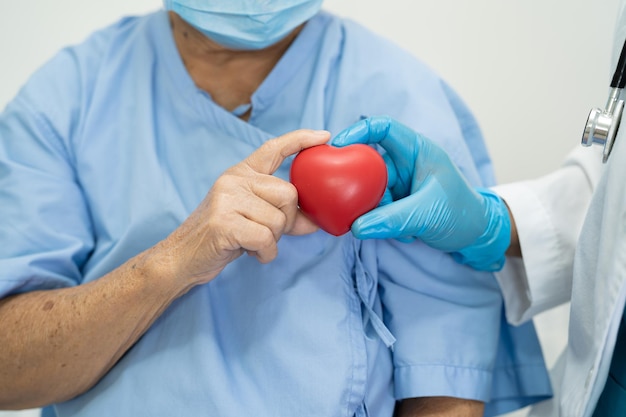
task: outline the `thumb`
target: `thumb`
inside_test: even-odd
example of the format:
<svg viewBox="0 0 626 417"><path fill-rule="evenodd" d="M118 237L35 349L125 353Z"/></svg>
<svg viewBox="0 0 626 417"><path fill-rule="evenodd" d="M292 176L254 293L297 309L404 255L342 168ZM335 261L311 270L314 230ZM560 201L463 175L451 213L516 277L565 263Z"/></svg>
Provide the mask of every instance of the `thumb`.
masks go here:
<svg viewBox="0 0 626 417"><path fill-rule="evenodd" d="M262 174L271 175L277 170L286 158L306 148L326 143L330 138L330 132L323 130L314 130L302 129L293 131L281 136L268 140L254 152L246 158L244 162L253 170Z"/></svg>
<svg viewBox="0 0 626 417"><path fill-rule="evenodd" d="M417 203L411 198L407 197L382 206L380 206L358 218L352 225L351 229L353 234L360 239L368 239L375 238L380 239L391 238L395 238L404 242L414 241L420 228L419 223L420 215L416 212Z"/></svg>

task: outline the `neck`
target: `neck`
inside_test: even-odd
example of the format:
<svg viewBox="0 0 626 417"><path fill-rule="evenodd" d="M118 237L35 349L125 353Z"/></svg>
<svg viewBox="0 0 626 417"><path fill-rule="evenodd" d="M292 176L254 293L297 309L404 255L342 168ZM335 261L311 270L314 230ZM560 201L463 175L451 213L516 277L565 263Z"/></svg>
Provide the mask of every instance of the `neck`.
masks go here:
<svg viewBox="0 0 626 417"><path fill-rule="evenodd" d="M170 11L169 15L171 27L176 45L183 62L187 70L197 87L209 93L215 102L230 112L240 105L249 103L252 95L271 71L301 30L303 25L297 28L284 39L267 48L259 50L234 50L221 46L205 36L175 13ZM248 113L243 118L247 119Z"/></svg>

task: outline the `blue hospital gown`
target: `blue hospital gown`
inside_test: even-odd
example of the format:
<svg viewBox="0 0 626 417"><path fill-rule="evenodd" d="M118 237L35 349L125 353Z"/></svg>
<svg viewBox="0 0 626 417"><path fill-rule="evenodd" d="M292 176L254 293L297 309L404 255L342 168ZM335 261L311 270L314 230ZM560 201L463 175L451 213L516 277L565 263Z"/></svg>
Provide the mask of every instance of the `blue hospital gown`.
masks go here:
<svg viewBox="0 0 626 417"><path fill-rule="evenodd" d="M491 164L474 119L451 89L428 68L406 52L355 23L322 12L311 20L252 97L252 113L248 124L220 107L194 85L176 50L165 11L127 18L90 36L82 45L66 48L34 74L0 116L0 232L0 295L72 286L95 280L166 237L194 210L223 171L246 157L268 139L299 128L325 129L336 133L363 117L384 114L394 117L443 145L473 185L490 185L493 181ZM174 302L150 329L89 392L53 407L59 417L70 416L391 416L396 398L419 396L456 396L489 402L488 414L522 406L551 395L541 353L532 324L513 329L502 320L502 297L492 274L473 271L423 244L356 240L349 234L337 238L321 231L307 236L281 238L277 260L264 265L245 255L230 264L213 282L195 288ZM287 180L291 158L275 174Z"/></svg>

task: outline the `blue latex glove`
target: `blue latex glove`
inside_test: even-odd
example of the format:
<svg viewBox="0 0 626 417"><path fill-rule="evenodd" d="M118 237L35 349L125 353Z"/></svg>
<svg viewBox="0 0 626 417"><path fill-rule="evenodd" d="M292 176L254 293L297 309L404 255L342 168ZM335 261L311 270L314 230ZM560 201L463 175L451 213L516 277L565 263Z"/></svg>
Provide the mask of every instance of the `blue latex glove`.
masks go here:
<svg viewBox="0 0 626 417"><path fill-rule="evenodd" d="M358 218L351 226L352 233L358 238L396 238L403 241L409 241L417 238L434 248L451 253L457 261L480 270L495 271L501 269L504 263L506 250L510 243L511 226L508 210L504 202L494 193L486 189L472 188L444 150L433 142L400 123L387 117L373 117L359 122L338 134L330 143L335 146L344 146L356 143L379 144L386 152L384 156L388 171L388 188L380 206Z"/></svg>

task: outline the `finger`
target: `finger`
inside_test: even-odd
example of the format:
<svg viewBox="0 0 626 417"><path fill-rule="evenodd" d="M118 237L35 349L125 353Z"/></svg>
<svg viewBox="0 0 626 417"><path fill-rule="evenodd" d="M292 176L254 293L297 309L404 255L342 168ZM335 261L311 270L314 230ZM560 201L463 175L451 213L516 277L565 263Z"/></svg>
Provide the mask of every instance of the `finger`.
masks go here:
<svg viewBox="0 0 626 417"><path fill-rule="evenodd" d="M383 206L381 206L359 217L352 225L351 229L353 234L360 239L368 239L375 238L379 239L392 238L396 238L405 241L411 241L420 234L420 212L416 208L416 201L409 198L405 198Z"/></svg>
<svg viewBox="0 0 626 417"><path fill-rule="evenodd" d="M363 119L343 130L329 141L329 145L340 147L356 144L370 144L369 126L367 119Z"/></svg>
<svg viewBox="0 0 626 417"><path fill-rule="evenodd" d="M261 199L267 202L274 207L282 212L284 216L284 220L281 230L271 229L280 233L278 237L287 231L291 230L296 220L298 212L298 196L296 187L291 183L270 175L262 175L260 174L255 177L257 180L251 183L252 192Z"/></svg>
<svg viewBox="0 0 626 417"><path fill-rule="evenodd" d="M376 144L382 142L387 136L394 121L388 117L384 116L377 116L364 119L343 130L331 140L330 144L339 147L354 144Z"/></svg>
<svg viewBox="0 0 626 417"><path fill-rule="evenodd" d="M282 234L297 235L311 234L320 228L298 209L298 196L297 191L294 185L273 176L263 176L267 180L260 182L255 182L252 186L253 192L261 199L267 202L273 207L281 211L284 217L276 217L273 223L266 219L256 219L260 222L271 228L274 232L278 241ZM256 218L255 212L250 214L250 218ZM267 211L270 207L262 207ZM282 223L277 222L282 219Z"/></svg>
<svg viewBox="0 0 626 417"><path fill-rule="evenodd" d="M290 229L295 220L297 210L294 206L293 214L290 214L291 219L288 219L288 214L262 198L254 198L248 200L245 205L241 205L237 210L240 215L253 222L266 228L272 232L275 241L278 241L286 229Z"/></svg>
<svg viewBox="0 0 626 417"><path fill-rule="evenodd" d="M378 144L387 152L383 154L388 173L388 188L404 197L409 191L419 152L425 147L427 151L430 147L429 142L408 127L386 116L370 117L356 123L343 131L330 141L331 145L342 146L353 144Z"/></svg>
<svg viewBox="0 0 626 417"><path fill-rule="evenodd" d="M240 244L241 248L251 256L255 256L261 263L267 263L275 259L278 253L277 242L271 230L263 225L250 220L244 223L246 226L233 231L235 240Z"/></svg>
<svg viewBox="0 0 626 417"><path fill-rule="evenodd" d="M251 213L249 220L257 224L264 226L273 231L273 233L276 243L284 233L285 234L296 236L304 235L313 233L319 230L319 227L303 213L297 209L294 215L294 218L288 227L286 221L283 222L284 216L274 218L274 221L269 220L267 216L260 222L257 218L258 211Z"/></svg>
<svg viewBox="0 0 626 417"><path fill-rule="evenodd" d="M253 153L243 162L255 171L264 174L273 174L283 162L286 158L306 148L326 143L330 137L330 132L322 130L314 130L300 129L267 141Z"/></svg>
<svg viewBox="0 0 626 417"><path fill-rule="evenodd" d="M358 143L363 144L378 144L389 153L392 161L398 162L407 160L413 163L416 159L415 152L418 152L423 145L423 137L418 134L408 127L386 116L376 116L358 122L341 132L331 140L330 144L336 146L345 146Z"/></svg>
<svg viewBox="0 0 626 417"><path fill-rule="evenodd" d="M412 167L417 162L417 155L424 144L423 138L409 127L388 117L375 117L370 120L370 134L374 139L387 153L390 158L394 163L397 171L402 165L406 170L413 171Z"/></svg>
<svg viewBox="0 0 626 417"><path fill-rule="evenodd" d="M318 226L304 214L300 210L299 209L295 220L291 229L285 232L287 234L297 236L309 234L313 233L319 230L319 226Z"/></svg>

